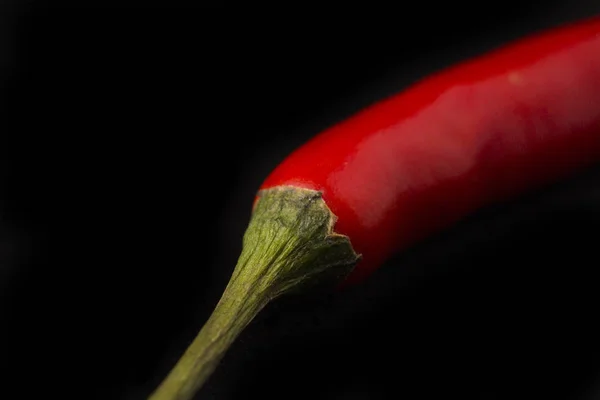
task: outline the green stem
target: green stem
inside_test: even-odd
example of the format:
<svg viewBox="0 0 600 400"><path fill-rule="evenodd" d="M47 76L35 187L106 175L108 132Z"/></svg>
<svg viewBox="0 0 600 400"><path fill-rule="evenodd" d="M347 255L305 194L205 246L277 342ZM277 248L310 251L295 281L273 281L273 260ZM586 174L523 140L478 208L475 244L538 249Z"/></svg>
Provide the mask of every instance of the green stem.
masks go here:
<svg viewBox="0 0 600 400"><path fill-rule="evenodd" d="M333 231L336 217L329 209L317 191L291 187L279 187L262 191L243 239L242 252L229 282L212 315L167 377L148 400L191 400L215 369L227 350L242 331L268 302L288 292L305 290L313 286L340 282L352 269L360 257L353 249L348 238Z"/></svg>
<svg viewBox="0 0 600 400"><path fill-rule="evenodd" d="M149 399L156 400L184 400L191 399L204 382L208 379L229 347L244 328L257 314L266 303L256 291L251 290L243 297L236 297L235 293L239 293L240 289L239 285L230 284L210 317L199 333L159 388Z"/></svg>

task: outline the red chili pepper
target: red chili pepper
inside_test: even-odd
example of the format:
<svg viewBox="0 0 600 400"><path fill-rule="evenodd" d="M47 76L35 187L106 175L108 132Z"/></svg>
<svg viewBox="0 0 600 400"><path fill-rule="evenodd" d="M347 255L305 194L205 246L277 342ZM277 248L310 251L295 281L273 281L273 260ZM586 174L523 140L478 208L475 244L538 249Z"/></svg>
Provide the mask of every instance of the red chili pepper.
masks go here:
<svg viewBox="0 0 600 400"><path fill-rule="evenodd" d="M600 18L592 18L531 36L427 78L399 94L376 104L353 117L319 134L284 160L263 183L255 201L253 215L244 239L244 249L219 305L188 350L152 398L157 399L189 399L208 377L230 344L264 305L281 294L332 278L345 284L359 282L394 254L488 204L505 200L563 177L600 160Z"/></svg>
<svg viewBox="0 0 600 400"><path fill-rule="evenodd" d="M392 254L445 227L487 203L503 200L565 175L600 158L600 19L596 18L531 37L433 76L397 95L375 105L322 133L284 160L264 182L262 189L285 185L321 190L325 202L339 219L334 227L337 232L348 236L353 246L363 257L349 277L348 282L358 282L374 270Z"/></svg>

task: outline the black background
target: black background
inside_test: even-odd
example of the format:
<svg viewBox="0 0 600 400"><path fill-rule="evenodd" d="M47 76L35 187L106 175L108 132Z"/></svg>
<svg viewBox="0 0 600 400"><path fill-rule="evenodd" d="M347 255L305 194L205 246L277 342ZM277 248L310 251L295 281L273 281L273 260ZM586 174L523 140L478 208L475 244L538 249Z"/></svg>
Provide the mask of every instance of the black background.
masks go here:
<svg viewBox="0 0 600 400"><path fill-rule="evenodd" d="M324 128L432 72L523 35L600 12L598 1L492 1L479 4L458 0L443 6L428 1L409 6L399 3L385 9L360 5L303 8L297 5L258 8L217 5L193 7L175 2L118 3L120 7L81 1L77 6L30 1L4 3L0 34L2 108L0 182L0 357L2 368L0 398L144 399L163 377L210 314L234 266L256 188L269 171L295 147ZM342 292L283 299L267 308L239 338L197 399L433 399L454 397L485 399L541 398L600 399L600 329L596 325L600 301L597 248L600 225L600 167L507 204L491 207L390 261L365 283Z"/></svg>

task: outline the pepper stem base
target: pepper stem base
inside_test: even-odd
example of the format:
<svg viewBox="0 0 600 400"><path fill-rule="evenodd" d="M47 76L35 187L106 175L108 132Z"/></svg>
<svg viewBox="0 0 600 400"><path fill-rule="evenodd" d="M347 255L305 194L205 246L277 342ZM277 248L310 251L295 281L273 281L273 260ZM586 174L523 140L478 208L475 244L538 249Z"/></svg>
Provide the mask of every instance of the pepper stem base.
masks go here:
<svg viewBox="0 0 600 400"><path fill-rule="evenodd" d="M349 274L360 257L353 249L348 237L333 232L336 217L327 206L318 191L294 187L280 186L261 191L243 240L242 251L227 287L210 318L166 378L148 400L190 400L214 371L227 350L242 331L269 302L286 293L307 290L311 287L339 283Z"/></svg>

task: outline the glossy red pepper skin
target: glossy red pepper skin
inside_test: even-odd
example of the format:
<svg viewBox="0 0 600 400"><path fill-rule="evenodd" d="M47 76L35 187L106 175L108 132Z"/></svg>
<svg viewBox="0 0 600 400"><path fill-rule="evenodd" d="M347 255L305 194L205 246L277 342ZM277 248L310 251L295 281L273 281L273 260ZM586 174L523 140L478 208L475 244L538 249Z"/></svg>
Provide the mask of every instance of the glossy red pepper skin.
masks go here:
<svg viewBox="0 0 600 400"><path fill-rule="evenodd" d="M363 258L344 283L355 283L364 278L395 253L459 220L475 210L492 202L501 201L567 175L600 159L600 18L593 18L527 37L497 50L440 72L338 124L319 134L284 160L265 180L260 189L284 185L320 190L328 207L339 217L334 230L348 236L354 248Z"/></svg>

